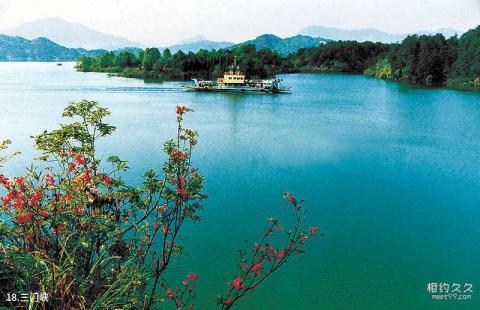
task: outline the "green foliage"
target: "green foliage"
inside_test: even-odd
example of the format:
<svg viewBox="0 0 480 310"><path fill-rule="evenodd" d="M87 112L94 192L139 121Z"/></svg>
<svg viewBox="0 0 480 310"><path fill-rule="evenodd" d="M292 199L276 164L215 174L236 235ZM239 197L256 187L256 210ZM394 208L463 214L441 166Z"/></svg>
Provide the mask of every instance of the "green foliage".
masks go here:
<svg viewBox="0 0 480 310"><path fill-rule="evenodd" d="M159 61L161 56L160 51L156 48L147 48L145 51L143 61L143 69L147 71L151 70L153 69L155 64Z"/></svg>
<svg viewBox="0 0 480 310"><path fill-rule="evenodd" d="M182 127L182 114L191 110L183 107L178 115L178 139L166 144L167 159L164 164L161 177L153 170L146 173L143 185L135 188L126 186L118 173L128 169L127 162L115 156L109 156L106 166L96 154L96 144L99 139L112 134L116 128L103 121L111 113L94 101L83 100L69 104L62 116L73 120L50 132L46 131L35 137L36 146L42 153L41 159L45 161L45 170L32 167L25 176L10 179L0 174L0 187L8 193L0 199L3 209L0 224L0 292L2 296L9 292L28 292L43 291L49 294L48 308L57 309L84 309L153 308L161 298L158 290L149 288L149 284L158 283L173 256L181 254L181 247L176 239L183 223L198 221L197 211L206 197L202 192L203 178L191 164L192 151L197 142L197 132ZM0 144L0 151L5 149L10 142L6 141ZM41 304L30 303L31 308L41 308ZM166 228L163 233L159 233L161 226Z"/></svg>
<svg viewBox="0 0 480 310"><path fill-rule="evenodd" d="M115 127L104 123L103 119L109 115L109 111L106 108L100 107L96 101L81 100L83 101L71 103L64 111L61 116L71 118L79 118L75 122L61 125L59 129L49 132L45 132L35 137L35 141L37 148L43 152L42 159L46 160L50 156L57 153L63 149L69 149L74 152L79 152L83 154L88 154L88 156L94 156L95 146L95 141L114 132Z"/></svg>
<svg viewBox="0 0 480 310"><path fill-rule="evenodd" d="M450 85L460 86L460 88L473 89L480 89L479 81L480 77L480 25L478 27L469 31L462 35L458 42L458 47L457 56L453 66L453 71L450 75L451 78Z"/></svg>
<svg viewBox="0 0 480 310"><path fill-rule="evenodd" d="M393 70L391 65L387 58L382 58L373 66L369 68L364 71L364 75L371 76L372 76L379 79L392 79L393 77Z"/></svg>
<svg viewBox="0 0 480 310"><path fill-rule="evenodd" d="M177 51L173 56L167 48L162 54L155 48L148 48L135 55L125 52L115 56L111 53L93 58L81 56L77 64L77 70L84 71L111 72L121 76L152 79L188 80L192 78L214 79L220 77L236 56L241 70L250 78L266 78L280 73L301 72L322 72L363 74L377 78L404 81L414 85L433 86L445 86L464 89L479 89L478 82L480 75L480 27L469 31L459 38L455 36L447 39L441 34L431 36L423 35L411 35L400 43L390 44L349 41L335 41L308 48L304 48L285 56L266 48L259 49L253 44L240 44L230 50L226 49L208 51L199 49L198 53ZM255 43L258 47L269 46L280 39L273 36L262 36ZM294 37L300 41L306 38Z"/></svg>
<svg viewBox="0 0 480 310"><path fill-rule="evenodd" d="M314 48L302 49L295 53L288 56L296 68L308 68L323 72L359 73L361 73L369 67L376 63L378 59L388 51L390 45L379 43L366 42L360 43L353 41L338 41L324 44Z"/></svg>
<svg viewBox="0 0 480 310"><path fill-rule="evenodd" d="M115 56L114 63L116 67L122 67L120 68L127 67L133 67L139 64L137 57L132 53L127 51L123 51L119 53L119 54Z"/></svg>
<svg viewBox="0 0 480 310"><path fill-rule="evenodd" d="M279 54L285 56L289 54L297 51L302 48L316 47L326 41L326 40L319 38L315 38L307 36L299 35L292 37L283 39L274 35L270 34L264 34L252 40L247 41L239 45L254 45L257 50L268 49L274 51Z"/></svg>
<svg viewBox="0 0 480 310"><path fill-rule="evenodd" d="M0 141L0 153L6 150L11 143L11 141L9 140L3 140L5 141ZM1 168L3 163L4 163L10 158L14 156L19 154L19 152L16 152L12 154L7 156L0 156L0 168Z"/></svg>
<svg viewBox="0 0 480 310"><path fill-rule="evenodd" d="M233 57L237 56L239 66L250 77L266 78L278 73L292 70L288 60L278 54L267 49L258 50L252 45L242 45L230 50L224 49L208 51L200 50L196 53L191 52L187 54L181 51L172 55L168 49L164 50L162 55L157 48L148 48L135 56L128 52L121 52L112 60L111 55L92 58L80 57L77 63L77 70L82 71L111 72L122 76L149 79L162 79L187 80L194 78L214 79L222 76L227 67L233 63Z"/></svg>
<svg viewBox="0 0 480 310"><path fill-rule="evenodd" d="M170 49L166 48L163 52L162 59L167 60L165 61L169 61L171 59L172 55Z"/></svg>
<svg viewBox="0 0 480 310"><path fill-rule="evenodd" d="M394 72L394 78L398 80L403 80L413 84L432 86L442 86L446 83L447 73L451 65L451 61L448 57L450 50L449 42L440 33L434 36L418 35L408 36L400 45L394 45L388 55L388 59Z"/></svg>

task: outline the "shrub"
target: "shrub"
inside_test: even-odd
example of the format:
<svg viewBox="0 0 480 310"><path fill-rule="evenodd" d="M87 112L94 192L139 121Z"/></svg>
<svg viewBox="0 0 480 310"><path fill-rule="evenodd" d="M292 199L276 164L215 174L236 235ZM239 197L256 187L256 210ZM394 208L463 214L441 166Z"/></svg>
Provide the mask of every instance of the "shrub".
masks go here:
<svg viewBox="0 0 480 310"><path fill-rule="evenodd" d="M50 132L46 131L35 137L36 146L41 152L41 164L28 168L24 176L9 178L0 174L0 186L5 192L0 201L3 208L0 224L0 291L2 295L25 292L38 292L49 300L31 297L25 304L2 300L4 305L17 307L63 309L156 309L171 301L172 308L192 308L195 286L200 276L190 271L177 289L170 285L164 275L173 257L181 256L183 249L179 237L185 224L198 222L200 218L198 214L207 196L203 192L204 179L192 163L192 155L198 139L197 131L183 127L183 117L192 110L183 106L176 107L177 136L163 144L167 157L160 173L155 170L146 171L142 185L134 187L126 184L121 177L128 169L127 162L113 155L104 162L97 155L96 148L98 141L114 132L116 128L103 121L110 113L96 102L84 100L68 105L62 116L73 121ZM277 270L292 256L302 253L302 247L307 239L316 232L317 228L303 229L305 216L301 201L297 201L291 193L285 193L283 214L291 214L294 221L290 229L284 229L279 222L282 217L268 219L268 227L257 244L247 247L241 251L240 266L228 284L226 293L217 297L217 307L228 310ZM280 246L274 247L275 242L282 242Z"/></svg>

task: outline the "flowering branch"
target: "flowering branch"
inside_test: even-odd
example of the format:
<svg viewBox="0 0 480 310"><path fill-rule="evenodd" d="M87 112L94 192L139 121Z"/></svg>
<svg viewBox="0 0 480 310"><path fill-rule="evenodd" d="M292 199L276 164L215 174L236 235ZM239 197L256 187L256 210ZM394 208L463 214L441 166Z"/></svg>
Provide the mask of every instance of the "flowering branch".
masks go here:
<svg viewBox="0 0 480 310"><path fill-rule="evenodd" d="M302 248L306 240L319 231L315 226L306 231L302 229L305 219L305 212L302 206L303 201L298 202L291 193L287 192L284 196L284 201L289 203L285 204L280 218L267 218L268 227L259 242L252 247L246 241L246 249L240 251L240 259L235 278L227 284L231 287L224 296L217 296L217 303L221 309L229 309L236 305L239 300L257 289L259 285L272 275L276 271L287 262L289 258L298 254L304 253ZM284 215L290 212L293 220L291 228L284 231L284 228L280 222ZM282 245L277 247L273 246L274 241ZM276 236L278 240L273 240ZM283 236L279 235L284 232Z"/></svg>

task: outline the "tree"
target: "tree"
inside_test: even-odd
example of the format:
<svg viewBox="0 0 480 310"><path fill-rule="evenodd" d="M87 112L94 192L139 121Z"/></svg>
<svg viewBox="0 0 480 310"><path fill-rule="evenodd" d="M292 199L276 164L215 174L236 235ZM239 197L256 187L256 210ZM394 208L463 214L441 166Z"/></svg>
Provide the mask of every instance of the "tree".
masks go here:
<svg viewBox="0 0 480 310"><path fill-rule="evenodd" d="M108 68L113 66L114 64L115 56L113 52L108 52L104 54L98 56L98 63L101 68Z"/></svg>
<svg viewBox="0 0 480 310"><path fill-rule="evenodd" d="M454 71L452 74L453 77L457 77L462 78L466 80L473 80L476 78L480 77L480 52L479 54L480 46L480 25L474 29L469 31L462 35L458 43L458 57L455 62L453 66Z"/></svg>
<svg viewBox="0 0 480 310"><path fill-rule="evenodd" d="M168 62L171 59L172 55L170 49L166 48L163 52L163 53L162 57L164 61Z"/></svg>
<svg viewBox="0 0 480 310"><path fill-rule="evenodd" d="M75 67L76 69L81 71L86 72L93 70L94 59L93 58L82 55L78 60L76 65Z"/></svg>
<svg viewBox="0 0 480 310"><path fill-rule="evenodd" d="M130 52L126 51L123 51L116 55L114 62L115 66L120 67L131 67L136 65L137 64L137 60L134 54Z"/></svg>
<svg viewBox="0 0 480 310"><path fill-rule="evenodd" d="M160 57L160 51L156 48L146 48L145 51L143 59L143 69L147 71L152 70L155 63L159 61Z"/></svg>

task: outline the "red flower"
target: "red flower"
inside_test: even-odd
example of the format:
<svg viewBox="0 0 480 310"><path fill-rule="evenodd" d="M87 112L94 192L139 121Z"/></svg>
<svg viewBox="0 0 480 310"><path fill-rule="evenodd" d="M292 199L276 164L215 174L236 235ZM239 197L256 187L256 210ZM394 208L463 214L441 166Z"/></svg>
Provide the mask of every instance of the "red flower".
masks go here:
<svg viewBox="0 0 480 310"><path fill-rule="evenodd" d="M70 173L74 171L75 171L76 165L74 162L70 162L68 165L68 172L70 172Z"/></svg>
<svg viewBox="0 0 480 310"><path fill-rule="evenodd" d="M15 200L14 204L14 208L18 210L23 209L23 208L25 204L25 200L24 202L25 197L21 193L15 192L14 195L13 199Z"/></svg>
<svg viewBox="0 0 480 310"><path fill-rule="evenodd" d="M296 199L290 192L286 192L285 195L290 201L292 205L296 208L297 208L297 204Z"/></svg>
<svg viewBox="0 0 480 310"><path fill-rule="evenodd" d="M256 244L255 247L256 250L261 252L265 252L267 250L259 244Z"/></svg>
<svg viewBox="0 0 480 310"><path fill-rule="evenodd" d="M103 179L104 183L108 185L111 181L110 177L108 175L104 175Z"/></svg>
<svg viewBox="0 0 480 310"><path fill-rule="evenodd" d="M32 223L32 215L29 213L24 213L26 214L21 214L17 216L17 223L20 224Z"/></svg>
<svg viewBox="0 0 480 310"><path fill-rule="evenodd" d="M177 194L183 197L188 197L189 195L187 191L183 189L179 188L178 187L176 191L177 193Z"/></svg>
<svg viewBox="0 0 480 310"><path fill-rule="evenodd" d="M22 177L18 177L14 179L15 183L20 187L23 187L24 185L25 179Z"/></svg>
<svg viewBox="0 0 480 310"><path fill-rule="evenodd" d="M188 279L185 279L182 281L183 285L187 286L188 284Z"/></svg>
<svg viewBox="0 0 480 310"><path fill-rule="evenodd" d="M78 165L83 165L87 162L86 161L84 157L80 155L76 155L75 158L76 161Z"/></svg>
<svg viewBox="0 0 480 310"><path fill-rule="evenodd" d="M233 281L228 284L232 285L235 289L239 290L244 288L244 286L242 286L243 279L239 277L236 277Z"/></svg>
<svg viewBox="0 0 480 310"><path fill-rule="evenodd" d="M178 181L178 182L180 185L184 185L186 184L186 180L184 176L180 175Z"/></svg>
<svg viewBox="0 0 480 310"><path fill-rule="evenodd" d="M6 208L10 205L11 201L15 199L16 201L18 193L15 191L9 191L6 196L2 197L1 199L5 208Z"/></svg>
<svg viewBox="0 0 480 310"><path fill-rule="evenodd" d="M226 305L230 305L231 303L231 299L230 298L226 298L224 302Z"/></svg>
<svg viewBox="0 0 480 310"><path fill-rule="evenodd" d="M318 228L316 227L311 227L309 230L311 234L314 234L318 232Z"/></svg>
<svg viewBox="0 0 480 310"><path fill-rule="evenodd" d="M57 225L59 226L53 226L52 229L55 233L58 236L64 229L64 225L62 224Z"/></svg>
<svg viewBox="0 0 480 310"><path fill-rule="evenodd" d="M162 231L164 234L168 232L168 228L165 224L162 228Z"/></svg>
<svg viewBox="0 0 480 310"><path fill-rule="evenodd" d="M178 150L175 150L170 154L172 159L173 160L177 162L181 161L187 158L187 155L184 153Z"/></svg>
<svg viewBox="0 0 480 310"><path fill-rule="evenodd" d="M154 225L153 225L155 230L159 230L158 229L160 226L160 224L158 223L154 223Z"/></svg>
<svg viewBox="0 0 480 310"><path fill-rule="evenodd" d="M49 186L53 186L55 182L53 176L51 174L47 174L45 178L46 185Z"/></svg>
<svg viewBox="0 0 480 310"><path fill-rule="evenodd" d="M43 217L48 217L48 212L44 211L40 211L39 214Z"/></svg>
<svg viewBox="0 0 480 310"><path fill-rule="evenodd" d="M35 205L39 204L40 201L42 197L42 193L38 191L35 191L31 198L28 201L29 205Z"/></svg>
<svg viewBox="0 0 480 310"><path fill-rule="evenodd" d="M191 281L199 279L199 276L197 274L193 273L190 273L190 271L187 275L189 280L191 280Z"/></svg>
<svg viewBox="0 0 480 310"><path fill-rule="evenodd" d="M68 203L69 202L72 200L72 195L68 193L69 194L67 194L62 197L63 201Z"/></svg>
<svg viewBox="0 0 480 310"><path fill-rule="evenodd" d="M261 272L262 265L261 263L257 263L255 264L251 267L250 272L258 273L257 274L258 276Z"/></svg>
<svg viewBox="0 0 480 310"><path fill-rule="evenodd" d="M1 176L0 174L0 183L4 185L6 185L9 181L9 179L2 174Z"/></svg>
<svg viewBox="0 0 480 310"><path fill-rule="evenodd" d="M283 229L282 225L278 224L276 227L277 231L281 231Z"/></svg>
<svg viewBox="0 0 480 310"><path fill-rule="evenodd" d="M75 215L79 216L83 214L84 214L85 211L82 209L78 207L74 207L76 208L73 208L73 211Z"/></svg>
<svg viewBox="0 0 480 310"><path fill-rule="evenodd" d="M87 183L91 180L91 176L90 174L91 170L90 168L86 168L84 172L81 176L81 179L86 183Z"/></svg>
<svg viewBox="0 0 480 310"><path fill-rule="evenodd" d="M180 115L181 115L187 111L187 108L184 106L177 106L176 109L176 113Z"/></svg>
<svg viewBox="0 0 480 310"><path fill-rule="evenodd" d="M171 289L169 288L166 289L167 295L168 298L172 298L174 295Z"/></svg>
<svg viewBox="0 0 480 310"><path fill-rule="evenodd" d="M281 258L285 255L286 251L285 249L280 249L282 250L279 250L277 254L277 258Z"/></svg>

